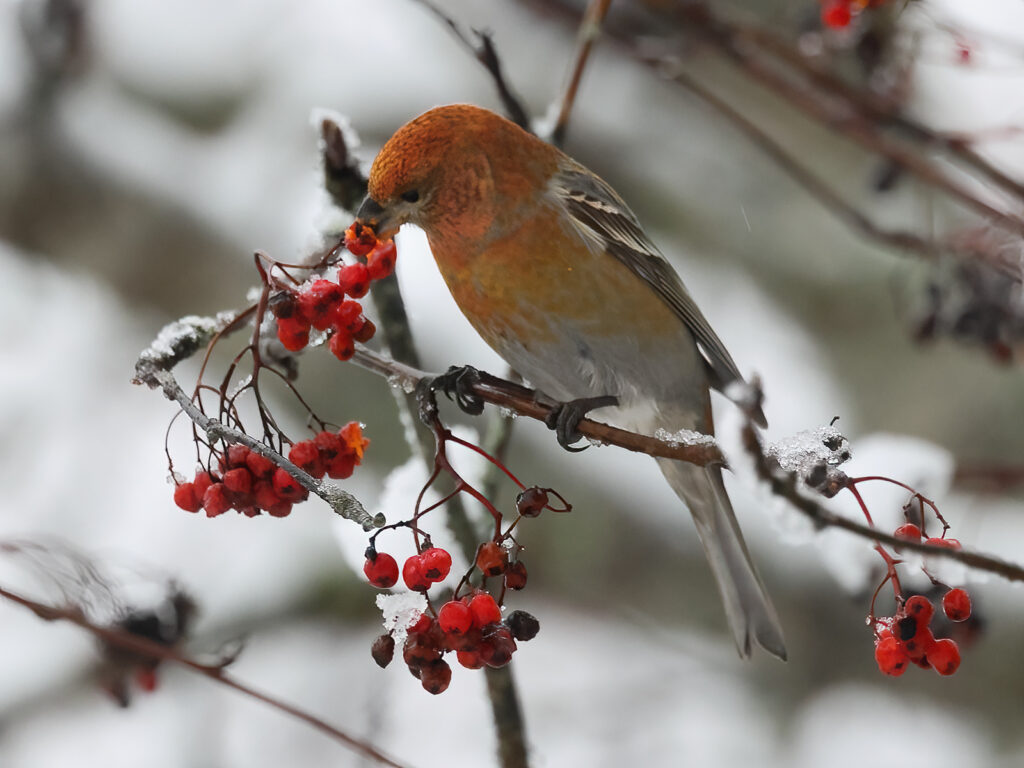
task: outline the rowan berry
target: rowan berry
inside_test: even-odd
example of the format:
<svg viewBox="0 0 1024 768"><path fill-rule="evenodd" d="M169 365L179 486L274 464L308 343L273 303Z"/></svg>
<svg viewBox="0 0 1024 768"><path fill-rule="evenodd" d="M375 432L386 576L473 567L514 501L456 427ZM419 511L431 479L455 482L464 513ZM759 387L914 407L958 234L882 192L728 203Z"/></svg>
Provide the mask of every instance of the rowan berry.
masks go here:
<svg viewBox="0 0 1024 768"><path fill-rule="evenodd" d="M456 654L458 662L464 667L468 669L479 669L484 668L485 664L478 650L458 650Z"/></svg>
<svg viewBox="0 0 1024 768"><path fill-rule="evenodd" d="M345 294L354 299L359 299L366 295L370 286L370 280L366 264L358 263L343 267L339 270L338 279L339 286Z"/></svg>
<svg viewBox="0 0 1024 768"><path fill-rule="evenodd" d="M549 501L548 494L542 489L535 487L525 489L516 497L516 506L518 514L527 517L535 517L540 514Z"/></svg>
<svg viewBox="0 0 1024 768"><path fill-rule="evenodd" d="M228 496L228 492L223 483L218 482L210 485L206 490L203 497L203 507L208 517L215 517L221 515L231 508L231 503Z"/></svg>
<svg viewBox="0 0 1024 768"><path fill-rule="evenodd" d="M268 511L275 505L282 501L275 490L271 480L259 480L254 485L252 491L253 500L256 506L263 510Z"/></svg>
<svg viewBox="0 0 1024 768"><path fill-rule="evenodd" d="M341 328L336 328L328 343L329 348L332 354L340 361L346 361L352 358L355 352L355 347L353 338L348 332Z"/></svg>
<svg viewBox="0 0 1024 768"><path fill-rule="evenodd" d="M226 464L226 468L237 468L246 466L247 459L251 452L247 446L239 444L231 444L228 447L224 457Z"/></svg>
<svg viewBox="0 0 1024 768"><path fill-rule="evenodd" d="M371 441L363 436L361 423L355 421L351 421L341 428L338 434L347 452L355 455L357 464L361 462L366 449Z"/></svg>
<svg viewBox="0 0 1024 768"><path fill-rule="evenodd" d="M908 523L897 528L894 533L895 537L909 541L920 542L922 535L921 529L916 524Z"/></svg>
<svg viewBox="0 0 1024 768"><path fill-rule="evenodd" d="M253 486L253 479L251 474L247 468L243 466L227 471L224 475L223 483L227 489L236 494L247 495L251 493Z"/></svg>
<svg viewBox="0 0 1024 768"><path fill-rule="evenodd" d="M296 501L301 499L304 490L300 484L286 471L282 468L277 468L272 477L273 489L281 501Z"/></svg>
<svg viewBox="0 0 1024 768"><path fill-rule="evenodd" d="M890 636L877 643L875 650L875 659L881 672L887 675L897 677L903 674L907 668L908 657L895 637Z"/></svg>
<svg viewBox="0 0 1024 768"><path fill-rule="evenodd" d="M434 695L444 692L448 687L451 681L452 673L450 666L442 658L420 666L420 678L423 688L428 692Z"/></svg>
<svg viewBox="0 0 1024 768"><path fill-rule="evenodd" d="M958 622L966 621L970 617L972 610L972 606L970 597L966 590L959 588L955 588L948 591L944 596L942 602L944 613L951 621Z"/></svg>
<svg viewBox="0 0 1024 768"><path fill-rule="evenodd" d="M374 280L382 279L392 274L394 270L396 261L396 247L392 239L377 244L367 257L367 267L370 278Z"/></svg>
<svg viewBox="0 0 1024 768"><path fill-rule="evenodd" d="M355 223L346 230L344 236L344 245L353 255L360 256L364 256L372 250L377 242L376 236L371 228Z"/></svg>
<svg viewBox="0 0 1024 768"><path fill-rule="evenodd" d="M246 458L245 464L256 480L266 480L271 478L277 466L271 460L260 454L254 451L250 451Z"/></svg>
<svg viewBox="0 0 1024 768"><path fill-rule="evenodd" d="M385 668L389 665L393 658L395 646L394 638L389 634L384 633L376 638L371 647L371 654L374 660L381 668Z"/></svg>
<svg viewBox="0 0 1024 768"><path fill-rule="evenodd" d="M418 555L413 555L408 558L403 565L402 574L403 580L408 588L415 591L425 592L429 590L431 582L424 573L422 558Z"/></svg>
<svg viewBox="0 0 1024 768"><path fill-rule="evenodd" d="M175 487L173 498L176 505L183 510L194 513L198 511L202 506L202 498L197 495L194 483L190 482L186 482L180 484Z"/></svg>
<svg viewBox="0 0 1024 768"><path fill-rule="evenodd" d="M925 544L936 547L940 547L955 550L960 550L962 546L959 540L954 538L944 538L935 537L926 539Z"/></svg>
<svg viewBox="0 0 1024 768"><path fill-rule="evenodd" d="M504 583L507 588L513 590L521 590L526 587L527 579L527 570L523 561L516 561L508 566L504 576Z"/></svg>
<svg viewBox="0 0 1024 768"><path fill-rule="evenodd" d="M928 598L922 595L914 595L907 600L904 605L904 613L915 618L917 622L917 626L927 626L931 619L934 613L934 606Z"/></svg>
<svg viewBox="0 0 1024 768"><path fill-rule="evenodd" d="M267 513L272 516L280 518L287 517L291 512L293 504L289 501L280 500L266 509Z"/></svg>
<svg viewBox="0 0 1024 768"><path fill-rule="evenodd" d="M358 329L352 333L353 340L360 343L364 343L370 340L375 335L376 327L373 322L363 317L362 323Z"/></svg>
<svg viewBox="0 0 1024 768"><path fill-rule="evenodd" d="M843 28L848 26L852 19L852 14L850 6L850 0L830 0L823 6L821 15L824 25L831 28Z"/></svg>
<svg viewBox="0 0 1024 768"><path fill-rule="evenodd" d="M492 541L488 541L481 545L478 550L476 558L476 566L483 572L485 576L497 576L505 571L507 560L507 554L503 548L498 544Z"/></svg>
<svg viewBox="0 0 1024 768"><path fill-rule="evenodd" d="M290 461L301 469L317 479L322 479L326 471L325 467L321 459L319 450L313 440L303 440L292 445L289 451L288 457Z"/></svg>
<svg viewBox="0 0 1024 768"><path fill-rule="evenodd" d="M353 474L356 463L356 457L350 454L340 454L325 464L326 466L327 475L333 479L345 479L349 477Z"/></svg>
<svg viewBox="0 0 1024 768"><path fill-rule="evenodd" d="M332 315L332 324L337 329L344 332L349 336L360 329L363 323L362 314L362 306L357 302L349 300L345 300L336 306Z"/></svg>
<svg viewBox="0 0 1024 768"><path fill-rule="evenodd" d="M509 628L514 638L519 641L528 641L534 638L538 633L540 628L539 621L532 615L527 612L520 610L513 611L506 619L505 623Z"/></svg>
<svg viewBox="0 0 1024 768"><path fill-rule="evenodd" d="M960 664L961 658L958 646L952 639L945 638L936 641L928 651L928 661L935 671L944 676L949 676L956 672Z"/></svg>
<svg viewBox="0 0 1024 768"><path fill-rule="evenodd" d="M309 342L310 325L304 320L296 317L277 318L277 336L284 347L289 351L296 352L304 348Z"/></svg>
<svg viewBox="0 0 1024 768"><path fill-rule="evenodd" d="M450 571L452 563L452 559L449 553L442 548L436 547L432 547L421 553L421 558L424 574L428 579L434 582L440 581L446 578Z"/></svg>
<svg viewBox="0 0 1024 768"><path fill-rule="evenodd" d="M421 613L418 617L417 620L408 626L408 633L421 635L429 633L433 625L433 621L429 615L425 613Z"/></svg>
<svg viewBox="0 0 1024 768"><path fill-rule="evenodd" d="M438 612L438 622L441 628L446 634L463 635L473 627L473 615L470 608L459 601L454 600L444 604Z"/></svg>
<svg viewBox="0 0 1024 768"><path fill-rule="evenodd" d="M310 325L319 330L326 330L331 324L332 315L337 305L344 301L344 292L339 284L325 279L314 280L298 297L298 307L304 319L308 321Z"/></svg>
<svg viewBox="0 0 1024 768"><path fill-rule="evenodd" d="M487 666L494 668L499 668L508 664L517 648L515 640L510 630L504 626L499 626L484 634L480 648L480 654Z"/></svg>
<svg viewBox="0 0 1024 768"><path fill-rule="evenodd" d="M216 481L209 472L203 471L198 471L195 476L193 482L197 496L201 499L204 497L206 490Z"/></svg>
<svg viewBox="0 0 1024 768"><path fill-rule="evenodd" d="M368 550L363 569L364 573L371 584L384 589L392 587L397 583L399 574L397 562L394 557L386 553L378 553L372 550Z"/></svg>
<svg viewBox="0 0 1024 768"><path fill-rule="evenodd" d="M480 628L501 621L501 612L499 607L493 597L487 593L481 593L474 596L469 603L469 608L472 614L474 627Z"/></svg>

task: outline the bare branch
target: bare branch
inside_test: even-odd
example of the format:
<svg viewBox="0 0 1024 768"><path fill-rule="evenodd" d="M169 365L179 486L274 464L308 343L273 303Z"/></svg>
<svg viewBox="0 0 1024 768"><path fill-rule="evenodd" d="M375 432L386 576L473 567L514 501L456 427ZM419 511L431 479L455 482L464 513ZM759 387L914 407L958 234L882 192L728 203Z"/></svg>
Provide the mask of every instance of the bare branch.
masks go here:
<svg viewBox="0 0 1024 768"><path fill-rule="evenodd" d="M105 646L119 649L149 660L172 662L189 669L305 722L341 744L380 764L400 768L404 767L368 743L350 735L321 719L292 705L253 688L228 675L225 670L225 663L205 664L183 655L175 648L118 628L94 624L78 609L52 606L37 602L0 586L0 596L28 608L43 620L70 622L92 634Z"/></svg>
<svg viewBox="0 0 1024 768"><path fill-rule="evenodd" d="M602 25L611 4L611 0L590 0L577 33L577 43L573 66L560 102L560 110L555 124L552 130L550 141L556 146L561 147L564 143L570 117L578 90L593 44L600 35Z"/></svg>

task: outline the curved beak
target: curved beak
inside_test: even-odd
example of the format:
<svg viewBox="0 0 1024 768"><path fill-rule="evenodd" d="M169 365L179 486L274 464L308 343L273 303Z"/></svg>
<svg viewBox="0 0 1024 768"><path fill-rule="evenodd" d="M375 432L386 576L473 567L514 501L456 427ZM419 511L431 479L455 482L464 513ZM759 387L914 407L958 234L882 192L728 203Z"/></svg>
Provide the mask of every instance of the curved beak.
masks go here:
<svg viewBox="0 0 1024 768"><path fill-rule="evenodd" d="M398 230L393 225L385 209L371 197L367 196L359 208L356 214L357 221L364 225L372 228L377 237L384 239L391 237L396 233L390 229Z"/></svg>

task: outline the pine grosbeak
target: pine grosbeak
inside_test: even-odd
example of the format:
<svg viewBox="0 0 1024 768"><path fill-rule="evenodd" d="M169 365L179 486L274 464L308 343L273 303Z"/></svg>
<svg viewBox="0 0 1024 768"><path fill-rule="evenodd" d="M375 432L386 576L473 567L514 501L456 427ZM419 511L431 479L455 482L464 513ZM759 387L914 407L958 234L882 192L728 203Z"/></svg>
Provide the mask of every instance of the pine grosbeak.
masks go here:
<svg viewBox="0 0 1024 768"><path fill-rule="evenodd" d="M709 386L720 390L741 377L729 353L696 306L677 274L644 232L633 213L608 184L557 149L490 111L467 104L434 108L399 129L376 156L369 179L369 193L357 216L382 238L393 236L402 224L413 223L426 233L434 258L455 300L476 331L523 377L547 395L564 402L612 395L618 399L618 409L602 409L600 417L648 434L659 428L713 433ZM777 657L786 658L778 618L751 561L722 481L721 469L658 458L662 473L690 510L717 582L740 655L749 656L753 640Z"/></svg>

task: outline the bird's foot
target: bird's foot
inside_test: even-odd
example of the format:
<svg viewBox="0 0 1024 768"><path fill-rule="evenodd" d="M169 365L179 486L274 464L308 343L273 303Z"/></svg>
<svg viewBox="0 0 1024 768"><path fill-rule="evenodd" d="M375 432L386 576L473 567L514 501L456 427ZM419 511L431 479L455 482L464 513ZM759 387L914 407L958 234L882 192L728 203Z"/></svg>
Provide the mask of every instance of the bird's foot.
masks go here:
<svg viewBox="0 0 1024 768"><path fill-rule="evenodd" d="M474 392L473 387L481 382L481 374L477 369L467 366L452 366L445 373L424 381L425 386L432 392L441 391L458 405L460 409L471 415L480 415L484 409L484 401Z"/></svg>
<svg viewBox="0 0 1024 768"><path fill-rule="evenodd" d="M546 426L550 429L555 430L558 442L562 447L571 452L581 452L589 446L573 447L573 444L582 439L583 435L577 429L579 422L585 418L588 412L597 408L619 405L617 396L607 395L602 396L583 398L556 404L545 419Z"/></svg>

